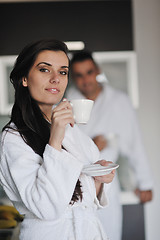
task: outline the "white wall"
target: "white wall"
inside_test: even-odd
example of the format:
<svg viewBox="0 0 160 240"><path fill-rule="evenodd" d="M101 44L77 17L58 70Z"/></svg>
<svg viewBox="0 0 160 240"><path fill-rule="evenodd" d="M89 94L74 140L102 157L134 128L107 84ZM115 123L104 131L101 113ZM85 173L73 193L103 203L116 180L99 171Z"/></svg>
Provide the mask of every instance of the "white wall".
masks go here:
<svg viewBox="0 0 160 240"><path fill-rule="evenodd" d="M146 230L146 240L156 240L160 239L160 171L160 0L133 0L134 33L134 38L135 48L137 53L138 63L139 89L140 103L140 108L138 114L140 121L144 142L148 155L154 178L154 198L152 203L146 204L145 210Z"/></svg>

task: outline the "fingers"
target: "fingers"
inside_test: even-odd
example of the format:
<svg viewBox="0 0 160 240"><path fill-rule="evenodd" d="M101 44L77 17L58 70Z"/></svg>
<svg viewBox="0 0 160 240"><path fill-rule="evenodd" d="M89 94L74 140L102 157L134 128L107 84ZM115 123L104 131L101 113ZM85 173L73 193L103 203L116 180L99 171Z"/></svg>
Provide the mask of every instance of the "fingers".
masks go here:
<svg viewBox="0 0 160 240"><path fill-rule="evenodd" d="M93 138L94 143L97 145L97 146L100 151L104 149L107 145L107 141L103 135L100 135Z"/></svg>
<svg viewBox="0 0 160 240"><path fill-rule="evenodd" d="M139 195L141 203L145 203L152 200L152 191L148 190L149 191L139 191Z"/></svg>
<svg viewBox="0 0 160 240"><path fill-rule="evenodd" d="M56 117L53 117L53 121L56 126L59 127L63 127L67 125L67 124L71 124L71 126L74 126L74 120L72 116L68 113L69 114L65 113L67 114L62 114Z"/></svg>
<svg viewBox="0 0 160 240"><path fill-rule="evenodd" d="M104 160L100 160L98 161L94 164L99 164L103 166L107 166L112 163L114 162Z"/></svg>
<svg viewBox="0 0 160 240"><path fill-rule="evenodd" d="M141 203L145 203L152 200L153 195L152 190L140 191L142 190L137 189L136 188L135 193L140 199Z"/></svg>
<svg viewBox="0 0 160 240"><path fill-rule="evenodd" d="M62 109L58 111L54 111L53 114L53 118L54 118L58 117L62 115L62 116L65 115L63 116L68 115L72 116L73 114L72 115L72 110L67 108L62 108Z"/></svg>
<svg viewBox="0 0 160 240"><path fill-rule="evenodd" d="M72 106L71 105L68 101L69 100L65 99L59 104L57 104L59 105L55 107L53 111L53 113L60 111L63 109L68 109L72 110Z"/></svg>
<svg viewBox="0 0 160 240"><path fill-rule="evenodd" d="M53 109L52 117L51 118L52 120L50 134L49 144L56 149L60 151L62 147L62 142L64 138L66 127L67 124L70 124L73 128L74 124L74 120L73 117L72 108L70 104L66 99L65 101L63 101L57 106Z"/></svg>
<svg viewBox="0 0 160 240"><path fill-rule="evenodd" d="M115 175L115 171L114 169L111 173L103 176L98 176L94 177L95 181L97 181L101 183L111 183L112 182Z"/></svg>
<svg viewBox="0 0 160 240"><path fill-rule="evenodd" d="M112 182L115 175L115 171L117 170L112 170L111 173L103 176L98 176L94 177L95 181L97 181L103 183L108 183ZM107 166L112 163L114 162L104 160L100 160L98 161L94 164L99 164L103 166Z"/></svg>
<svg viewBox="0 0 160 240"><path fill-rule="evenodd" d="M61 126L62 128L65 124L66 125L69 123L73 128L74 124L74 120L73 115L72 108L69 102L65 99L65 101L61 102L58 106L54 108L52 115L52 124L53 122Z"/></svg>

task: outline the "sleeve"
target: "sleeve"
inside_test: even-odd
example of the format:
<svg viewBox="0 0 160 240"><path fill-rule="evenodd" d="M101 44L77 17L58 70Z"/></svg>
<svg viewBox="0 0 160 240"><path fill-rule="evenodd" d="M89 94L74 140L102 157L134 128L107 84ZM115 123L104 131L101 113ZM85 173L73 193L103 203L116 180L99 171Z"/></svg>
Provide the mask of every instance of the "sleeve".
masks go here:
<svg viewBox="0 0 160 240"><path fill-rule="evenodd" d="M62 143L65 149L75 157L81 162L85 164L83 165L93 163L99 160L100 154L98 149L92 139L79 129L79 127L75 124L73 128L69 125L67 125L66 129L65 136Z"/></svg>
<svg viewBox="0 0 160 240"><path fill-rule="evenodd" d="M123 113L122 115L122 119L118 120L121 121L121 131L120 136L121 134L120 149L121 153L125 155L128 159L129 163L133 169L134 170L137 183L139 189L144 190L149 190L153 188L153 181L151 172L146 154L144 148L142 141L139 125L133 108L128 98L124 96L121 100L122 102L123 110L120 108Z"/></svg>
<svg viewBox="0 0 160 240"><path fill-rule="evenodd" d="M103 184L102 187L102 189L99 195L100 196L95 196L95 204L96 204L98 209L101 209L107 207L108 203L109 203L107 194L111 184Z"/></svg>
<svg viewBox="0 0 160 240"><path fill-rule="evenodd" d="M7 162L6 165L9 166L9 170L6 174L5 178L11 178L7 181L9 186L5 187L6 192L8 188L13 189L14 193L26 207L28 210L41 219L53 220L59 218L64 212L71 200L75 187L83 166L83 164L70 154L63 150L60 152L48 145L47 144L43 155L43 159L31 149L28 145L24 143L23 139L17 135L8 133L9 137L5 140L3 148L3 157L2 161ZM1 168L1 172L5 173L6 167L2 163Z"/></svg>

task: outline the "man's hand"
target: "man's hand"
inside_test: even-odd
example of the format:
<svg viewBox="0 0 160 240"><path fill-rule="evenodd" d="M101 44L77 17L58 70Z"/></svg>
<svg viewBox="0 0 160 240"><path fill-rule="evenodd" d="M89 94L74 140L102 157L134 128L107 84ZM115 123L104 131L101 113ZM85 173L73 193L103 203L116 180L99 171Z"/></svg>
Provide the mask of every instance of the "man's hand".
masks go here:
<svg viewBox="0 0 160 240"><path fill-rule="evenodd" d="M107 141L103 135L100 135L93 138L94 143L97 145L97 146L99 150L100 151L104 149L106 146L107 148Z"/></svg>
<svg viewBox="0 0 160 240"><path fill-rule="evenodd" d="M151 195L153 195L152 190L148 190L144 191L137 189L135 191L136 194L139 198L141 202L141 203L145 203L149 201L151 201L153 196Z"/></svg>

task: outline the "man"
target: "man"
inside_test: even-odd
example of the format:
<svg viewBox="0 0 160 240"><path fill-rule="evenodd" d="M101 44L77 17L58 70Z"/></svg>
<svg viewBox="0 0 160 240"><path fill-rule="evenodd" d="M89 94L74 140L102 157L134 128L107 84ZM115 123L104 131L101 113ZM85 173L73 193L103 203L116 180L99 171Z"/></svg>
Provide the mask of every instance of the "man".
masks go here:
<svg viewBox="0 0 160 240"><path fill-rule="evenodd" d="M136 178L137 188L136 192L137 192L141 202L144 203L152 199L152 179L146 157L141 140L139 129L134 111L128 98L124 93L114 89L108 84L99 84L96 79L100 71L91 54L83 51L75 54L72 59L71 66L72 77L74 80L76 87L72 87L68 90L67 97L69 99L84 98L90 99L95 101L94 104L90 119L87 125L80 126L84 132L91 137L101 152L101 159L110 160L116 162L120 155L126 157L134 170ZM109 193L109 198L110 204L108 208L98 211L99 217L108 235L111 240L121 240L122 220L122 208L119 199L119 190L120 192L118 178L115 178Z"/></svg>

